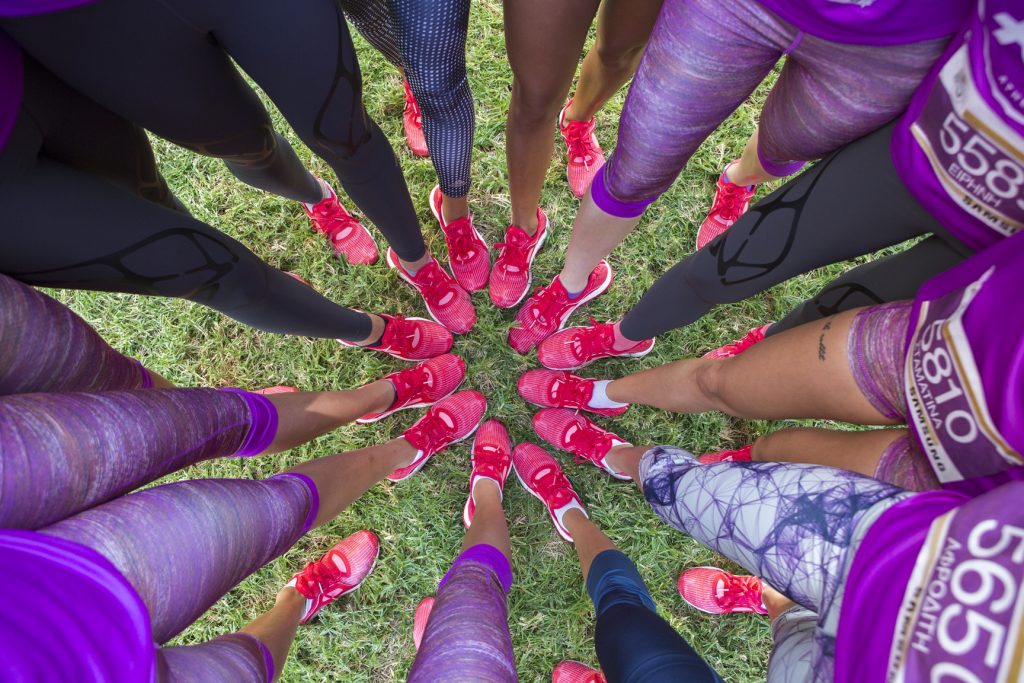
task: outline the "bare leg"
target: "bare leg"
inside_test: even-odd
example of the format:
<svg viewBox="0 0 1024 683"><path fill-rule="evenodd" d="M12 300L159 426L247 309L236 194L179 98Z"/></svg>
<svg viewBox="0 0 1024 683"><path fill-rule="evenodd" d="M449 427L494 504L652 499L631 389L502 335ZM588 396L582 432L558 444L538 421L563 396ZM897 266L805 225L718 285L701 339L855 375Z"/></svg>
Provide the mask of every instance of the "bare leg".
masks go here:
<svg viewBox="0 0 1024 683"><path fill-rule="evenodd" d="M145 369L152 381L152 388L163 389L175 388L175 385L165 378L148 367Z"/></svg>
<svg viewBox="0 0 1024 683"><path fill-rule="evenodd" d="M652 28L660 10L663 0L606 0L600 5L597 27L597 40L584 58L573 100L566 112L566 119L572 121L586 121L593 117L603 106L635 72Z"/></svg>
<svg viewBox="0 0 1024 683"><path fill-rule="evenodd" d="M241 629L240 632L249 634L257 638L270 650L274 663L274 681L279 678L305 608L306 599L294 587L285 587L276 595L275 606Z"/></svg>
<svg viewBox="0 0 1024 683"><path fill-rule="evenodd" d="M471 525L465 535L461 550L464 551L475 545L482 544L488 544L500 550L507 558L511 558L511 550L508 529L502 505L501 493L496 482L489 479L479 479L474 486L474 499L476 508Z"/></svg>
<svg viewBox="0 0 1024 683"><path fill-rule="evenodd" d="M773 621L782 613L796 606L796 604L767 584L763 583L762 600L769 613L769 617Z"/></svg>
<svg viewBox="0 0 1024 683"><path fill-rule="evenodd" d="M814 428L789 428L758 438L752 450L753 459L759 461L808 463L836 467L853 471L868 476L874 476L882 455L895 440L907 436L908 429L883 429L867 431L842 431Z"/></svg>
<svg viewBox="0 0 1024 683"><path fill-rule="evenodd" d="M458 197L450 197L442 193L442 215L446 223L451 222L469 215L468 196Z"/></svg>
<svg viewBox="0 0 1024 683"><path fill-rule="evenodd" d="M639 223L641 217L631 218L621 218L607 214L597 207L588 191L581 203L575 219L572 234L566 255L565 263L558 277L569 292L581 292L585 287L589 275L602 259L607 257Z"/></svg>
<svg viewBox="0 0 1024 683"><path fill-rule="evenodd" d="M512 95L508 114L506 151L512 209L512 223L532 235L537 229L536 213L544 180L552 158L554 143L552 127L569 89L589 27L598 7L598 0L564 0L554 3L543 0L504 0L504 23L508 57L513 73Z"/></svg>
<svg viewBox="0 0 1024 683"><path fill-rule="evenodd" d="M366 413L386 410L394 400L394 390L390 382L379 380L353 390L326 392L306 392L275 394L266 396L274 405L278 412L279 424L277 433L265 453L275 453L293 448L336 428L349 423Z"/></svg>
<svg viewBox="0 0 1024 683"><path fill-rule="evenodd" d="M618 472L627 473L642 493L643 489L642 480L639 473L640 459L651 448L648 446L640 446L620 445L611 449L606 457L607 462Z"/></svg>
<svg viewBox="0 0 1024 683"><path fill-rule="evenodd" d="M341 453L305 462L286 471L302 474L309 477L316 485L319 497L319 506L313 527L322 525L330 521L373 486L395 470L410 464L416 456L417 450L403 438L397 438L385 443L345 453Z"/></svg>
<svg viewBox="0 0 1024 683"><path fill-rule="evenodd" d="M847 342L850 324L858 310L853 310L771 336L739 356L723 360L699 358L674 362L613 381L607 388L608 397L615 401L644 404L673 412L694 413L716 410L741 418L755 419L815 418L840 420L860 424L883 425L896 423L877 411L861 392L849 368Z"/></svg>
<svg viewBox="0 0 1024 683"><path fill-rule="evenodd" d="M777 177L770 174L762 167L757 153L758 133L756 129L747 142L740 158L727 165L727 176L730 182L740 185L753 185L777 179Z"/></svg>
<svg viewBox="0 0 1024 683"><path fill-rule="evenodd" d="M572 509L567 512L563 520L564 524L574 539L574 544L580 564L584 582L586 582L593 559L600 553L604 551L617 549L614 544L591 520L578 509Z"/></svg>

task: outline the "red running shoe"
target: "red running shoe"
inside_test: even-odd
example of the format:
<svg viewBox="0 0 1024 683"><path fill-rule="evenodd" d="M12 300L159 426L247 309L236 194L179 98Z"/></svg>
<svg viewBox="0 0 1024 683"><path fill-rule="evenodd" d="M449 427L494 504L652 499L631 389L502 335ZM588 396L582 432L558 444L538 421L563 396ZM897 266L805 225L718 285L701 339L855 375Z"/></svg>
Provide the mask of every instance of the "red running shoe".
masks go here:
<svg viewBox="0 0 1024 683"><path fill-rule="evenodd" d="M741 612L768 613L762 601L763 583L758 577L733 575L714 567L696 567L684 571L680 576L678 582L679 593L685 602L702 611L713 614L721 614Z"/></svg>
<svg viewBox="0 0 1024 683"><path fill-rule="evenodd" d="M716 191L712 207L708 215L699 227L696 240L696 247L698 251L711 241L728 230L749 208L750 202L757 189L757 185L741 186L727 180L724 170L716 184Z"/></svg>
<svg viewBox="0 0 1024 683"><path fill-rule="evenodd" d="M411 464L398 469L386 478L393 482L397 482L409 478L418 472L429 459L452 444L464 440L475 432L487 407L485 396L476 391L463 391L441 400L428 409L425 415L405 431L402 436L419 451Z"/></svg>
<svg viewBox="0 0 1024 683"><path fill-rule="evenodd" d="M379 554L379 539L372 531L362 530L346 538L332 548L320 559L309 563L286 584L293 587L306 598L306 608L300 623L306 624L323 608L340 597L357 590L372 570Z"/></svg>
<svg viewBox="0 0 1024 683"><path fill-rule="evenodd" d="M616 471L607 464L606 457L609 451L618 445L631 445L613 433L603 429L586 417L565 409L557 408L545 408L537 413L533 419L534 431L542 438L558 448L574 455L577 463L590 462L600 467L617 479L630 480L629 476Z"/></svg>
<svg viewBox="0 0 1024 683"><path fill-rule="evenodd" d="M384 319L386 324L382 339L378 345L370 347L361 346L342 340L338 340L342 345L382 352L406 361L428 359L450 351L453 343L452 335L445 327L435 322L415 317L406 318L400 315L392 316L383 313L379 316Z"/></svg>
<svg viewBox="0 0 1024 683"><path fill-rule="evenodd" d="M586 366L600 359L612 357L643 357L652 351L655 343L654 339L639 342L624 351L614 349L614 323L598 323L594 318L590 318L591 325L568 328L545 339L538 347L538 360L544 367L555 370L575 370Z"/></svg>
<svg viewBox="0 0 1024 683"><path fill-rule="evenodd" d="M546 214L538 206L537 213L537 229L534 235L530 236L520 227L511 224L507 229L503 242L493 245L500 251L490 276L489 289L490 298L495 305L502 308L509 308L518 304L528 292L532 279L531 267L537 253L545 241L548 233L548 220Z"/></svg>
<svg viewBox="0 0 1024 683"><path fill-rule="evenodd" d="M605 161L605 157L594 132L596 122L594 117L585 122L565 121L565 114L572 101L571 97L559 114L558 127L568 151L567 178L572 192L578 198L582 198L588 190L595 175Z"/></svg>
<svg viewBox="0 0 1024 683"><path fill-rule="evenodd" d="M283 385L274 386L251 391L250 393L265 395L269 395L287 393L296 393L300 391L297 388Z"/></svg>
<svg viewBox="0 0 1024 683"><path fill-rule="evenodd" d="M520 354L526 354L533 347L562 328L571 314L586 303L607 291L611 284L613 277L612 269L608 263L602 260L590 275L586 286L577 298L570 299L566 290L557 275L550 285L540 289L526 302L516 315L516 325L509 330L508 339L510 346Z"/></svg>
<svg viewBox="0 0 1024 683"><path fill-rule="evenodd" d="M518 391L522 398L530 403L543 407L565 408L575 410L583 410L596 414L609 417L621 415L628 410L629 405L615 408L594 408L589 405L593 395L594 383L598 380L583 378L569 373L542 369L534 369L523 374L518 381Z"/></svg>
<svg viewBox="0 0 1024 683"><path fill-rule="evenodd" d="M467 333L476 322L476 314L468 293L440 266L436 259L432 259L418 270L415 276L410 274L401 264L397 255L390 247L387 253L387 262L390 267L396 270L401 278L414 286L424 299L428 311L432 318L453 332L459 334Z"/></svg>
<svg viewBox="0 0 1024 683"><path fill-rule="evenodd" d="M566 660L556 665L552 672L552 683L608 683L600 671L592 668L580 662L572 660Z"/></svg>
<svg viewBox="0 0 1024 683"><path fill-rule="evenodd" d="M566 541L573 542L572 536L562 523L565 513L574 508L586 514L579 497L557 462L546 451L532 443L521 443L515 447L512 456L513 467L520 482L531 494L543 502L551 517L557 533Z"/></svg>
<svg viewBox="0 0 1024 683"><path fill-rule="evenodd" d="M421 110L412 92L407 80L402 79L405 96L405 107L403 113L403 126L408 147L416 156L429 157L429 152L423 131L422 124Z"/></svg>
<svg viewBox="0 0 1024 683"><path fill-rule="evenodd" d="M466 363L456 354L445 354L423 362L413 367L389 374L381 379L391 383L395 392L395 400L385 412L366 414L355 421L360 424L368 424L378 421L404 409L427 407L452 394L465 379Z"/></svg>
<svg viewBox="0 0 1024 683"><path fill-rule="evenodd" d="M344 256L347 262L354 265L367 265L375 263L379 256L378 248L372 236L363 224L345 209L340 203L335 192L325 181L318 179L321 185L329 194L309 210L303 203L303 208L313 225L314 229L328 237L333 247L336 256Z"/></svg>
<svg viewBox="0 0 1024 683"><path fill-rule="evenodd" d="M429 596L422 599L415 610L413 622L413 637L415 649L419 650L426 627L435 602L435 597Z"/></svg>
<svg viewBox="0 0 1024 683"><path fill-rule="evenodd" d="M708 352L703 356L704 358L719 359L727 358L739 355L747 350L754 345L764 340L766 333L772 322L750 330L740 339Z"/></svg>
<svg viewBox="0 0 1024 683"><path fill-rule="evenodd" d="M439 186L434 186L429 198L432 212L444 233L449 255L449 263L451 271L459 285L469 292L473 292L482 289L487 283L490 266L489 248L484 240L473 224L471 215L446 223L442 211L442 194Z"/></svg>
<svg viewBox="0 0 1024 683"><path fill-rule="evenodd" d="M752 452L752 445L747 445L737 449L727 449L709 453L700 456L696 459L702 464L712 464L722 462L743 462L752 461L751 450Z"/></svg>
<svg viewBox="0 0 1024 683"><path fill-rule="evenodd" d="M477 433L472 450L472 469L469 481L469 493L464 509L463 522L468 529L475 513L475 502L473 498L473 492L475 484L479 478L489 478L497 482L502 492L511 466L511 443L506 428L500 421L492 419L483 423Z"/></svg>

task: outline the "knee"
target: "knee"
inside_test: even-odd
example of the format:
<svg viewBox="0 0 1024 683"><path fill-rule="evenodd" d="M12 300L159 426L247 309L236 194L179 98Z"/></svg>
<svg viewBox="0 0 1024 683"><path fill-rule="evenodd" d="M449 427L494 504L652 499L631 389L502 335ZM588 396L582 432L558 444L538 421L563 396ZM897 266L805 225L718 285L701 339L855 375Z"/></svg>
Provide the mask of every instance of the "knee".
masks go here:
<svg viewBox="0 0 1024 683"><path fill-rule="evenodd" d="M521 127L548 126L558 114L563 104L562 99L564 93L558 88L542 84L526 84L518 80L514 80L510 110L510 114Z"/></svg>
<svg viewBox="0 0 1024 683"><path fill-rule="evenodd" d="M598 40L594 47L594 53L601 66L609 72L618 72L630 70L636 65L646 46L646 43L625 45L607 41Z"/></svg>
<svg viewBox="0 0 1024 683"><path fill-rule="evenodd" d="M722 396L724 381L724 369L730 360L724 360L705 360L695 374L695 379L698 390L708 404L723 412L729 413Z"/></svg>

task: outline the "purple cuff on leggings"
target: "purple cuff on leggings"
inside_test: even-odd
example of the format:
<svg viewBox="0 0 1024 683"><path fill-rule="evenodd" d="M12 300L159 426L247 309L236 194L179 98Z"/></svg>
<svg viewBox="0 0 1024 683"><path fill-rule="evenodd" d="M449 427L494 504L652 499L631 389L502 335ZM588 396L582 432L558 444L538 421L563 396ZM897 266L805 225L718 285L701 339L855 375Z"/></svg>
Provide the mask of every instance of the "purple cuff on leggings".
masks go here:
<svg viewBox="0 0 1024 683"><path fill-rule="evenodd" d="M273 683L275 671L275 665L272 653L266 645L257 638L263 657L266 670L266 683Z"/></svg>
<svg viewBox="0 0 1024 683"><path fill-rule="evenodd" d="M311 506L303 525L301 532L302 535L309 531L318 513L320 500L318 489L314 481L306 475L295 472L288 472L275 475L270 478L282 478L286 477L293 478L297 478L305 484L309 490L311 497Z"/></svg>
<svg viewBox="0 0 1024 683"><path fill-rule="evenodd" d="M234 455L242 457L249 457L257 455L265 451L274 439L278 428L278 416L276 408L270 400L263 395L255 394L236 388L224 388L219 390L236 394L242 397L250 411L251 421L250 428L241 447Z"/></svg>
<svg viewBox="0 0 1024 683"><path fill-rule="evenodd" d="M135 359L131 359L134 363L138 365L141 375L141 380L140 389L149 389L153 387L153 380L151 375L149 372L139 360Z"/></svg>
<svg viewBox="0 0 1024 683"><path fill-rule="evenodd" d="M438 592L442 588L456 569L464 562L473 561L487 565L496 575L506 595L507 595L511 587L513 578L511 566L507 557L497 548L488 544L477 544L463 551L453 562L450 568L438 585Z"/></svg>
<svg viewBox="0 0 1024 683"><path fill-rule="evenodd" d="M759 145L757 149L757 153L758 159L762 167L767 173L778 178L783 178L791 175L799 171L807 163L804 161L793 161L777 163L767 158Z"/></svg>
<svg viewBox="0 0 1024 683"><path fill-rule="evenodd" d="M605 181L605 170L608 166L607 162L598 171L591 185L591 196L595 204L605 213L621 218L632 218L639 217L651 203L657 200L657 196L642 200L629 202L620 200L614 197L607 188Z"/></svg>

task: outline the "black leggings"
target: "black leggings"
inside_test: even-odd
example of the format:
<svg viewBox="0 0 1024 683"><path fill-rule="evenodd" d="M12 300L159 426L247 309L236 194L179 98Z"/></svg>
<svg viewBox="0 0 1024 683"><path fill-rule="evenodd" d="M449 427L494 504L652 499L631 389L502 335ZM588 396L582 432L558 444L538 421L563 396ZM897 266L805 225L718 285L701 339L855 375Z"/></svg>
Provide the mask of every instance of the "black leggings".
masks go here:
<svg viewBox="0 0 1024 683"><path fill-rule="evenodd" d="M450 197L464 197L469 192L472 148L475 122L472 94L467 78L465 56L470 0L339 0L346 15L364 37L394 65L403 69L412 91L421 108L425 137L442 193Z"/></svg>
<svg viewBox="0 0 1024 683"><path fill-rule="evenodd" d="M369 336L372 322L366 314L341 307L264 262L238 242L191 217L169 192L157 169L144 131L67 86L32 59L25 57L25 89L21 110L11 137L0 155L0 272L34 285L112 291L186 298L222 312L246 324L266 331L358 341Z"/></svg>
<svg viewBox="0 0 1024 683"><path fill-rule="evenodd" d="M728 231L666 272L628 313L620 326L624 336L640 341L695 322L716 305L741 301L812 269L867 254L921 236L931 235L904 252L851 269L769 329L770 334L852 308L914 297L921 284L970 255L971 249L955 238L909 194L893 167L890 151L892 123L834 153L755 205Z"/></svg>
<svg viewBox="0 0 1024 683"><path fill-rule="evenodd" d="M722 683L721 678L679 634L659 616L648 590L632 561L619 550L605 550L594 558L587 577L587 590L594 604L596 613L595 648L598 659L609 683Z"/></svg>

